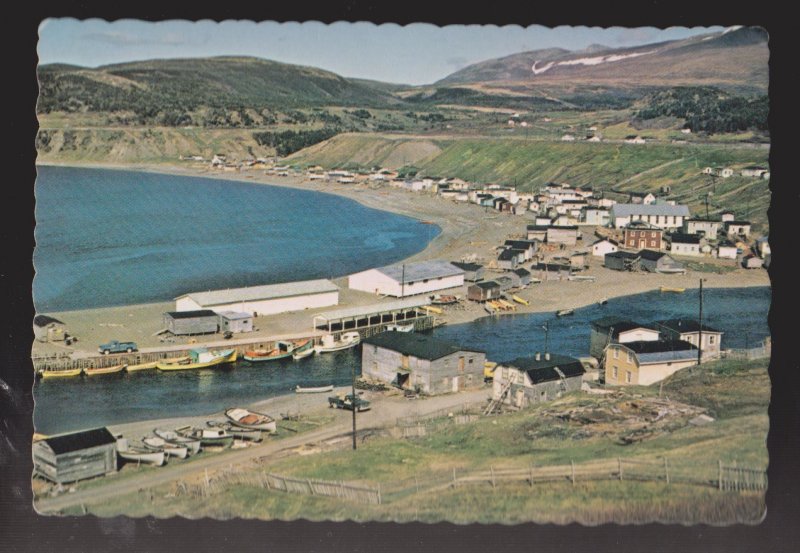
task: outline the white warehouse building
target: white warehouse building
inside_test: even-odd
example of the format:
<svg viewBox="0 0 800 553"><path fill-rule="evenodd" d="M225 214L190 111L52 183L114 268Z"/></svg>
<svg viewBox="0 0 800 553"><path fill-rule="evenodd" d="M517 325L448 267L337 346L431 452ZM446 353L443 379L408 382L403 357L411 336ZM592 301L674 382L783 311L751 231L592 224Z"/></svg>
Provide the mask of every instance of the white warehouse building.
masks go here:
<svg viewBox="0 0 800 553"><path fill-rule="evenodd" d="M211 309L217 312L230 311L242 313L251 313L255 316L266 315L337 305L339 300L339 289L332 281L325 279L312 280L232 289L189 293L175 298L176 311L189 311L203 309Z"/></svg>
<svg viewBox="0 0 800 553"><path fill-rule="evenodd" d="M687 205L675 205L655 203L653 204L616 204L611 207L610 214L610 223L615 229L623 228L633 221L643 221L665 229L678 229L683 227L684 221L691 216Z"/></svg>
<svg viewBox="0 0 800 553"><path fill-rule="evenodd" d="M446 261L440 260L433 260L405 264L401 264L372 269L353 274L349 278L349 288L356 290L396 297L404 297L433 292L463 286L465 272L459 268Z"/></svg>

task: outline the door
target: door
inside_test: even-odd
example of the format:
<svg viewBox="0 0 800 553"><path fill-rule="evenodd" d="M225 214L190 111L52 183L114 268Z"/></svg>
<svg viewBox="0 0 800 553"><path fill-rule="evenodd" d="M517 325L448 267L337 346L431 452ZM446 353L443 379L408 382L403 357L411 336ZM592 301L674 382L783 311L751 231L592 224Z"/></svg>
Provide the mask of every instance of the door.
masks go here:
<svg viewBox="0 0 800 553"><path fill-rule="evenodd" d="M462 378L458 376L453 378L452 383L452 390L453 392L457 392L460 388L460 382Z"/></svg>
<svg viewBox="0 0 800 553"><path fill-rule="evenodd" d="M464 373L465 363L465 358L464 356L460 356L458 360L458 370L459 374L463 374Z"/></svg>
<svg viewBox="0 0 800 553"><path fill-rule="evenodd" d="M639 240L639 248L641 249L645 249L646 245L646 241L644 240Z"/></svg>

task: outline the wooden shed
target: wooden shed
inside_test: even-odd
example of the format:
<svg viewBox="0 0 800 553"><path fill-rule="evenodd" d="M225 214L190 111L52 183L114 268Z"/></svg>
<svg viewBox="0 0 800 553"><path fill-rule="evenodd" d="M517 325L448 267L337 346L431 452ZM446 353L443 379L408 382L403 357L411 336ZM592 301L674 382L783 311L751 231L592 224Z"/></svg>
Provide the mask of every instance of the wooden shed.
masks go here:
<svg viewBox="0 0 800 553"><path fill-rule="evenodd" d="M244 333L253 331L253 317L251 313L231 311L223 311L218 313L219 319L220 331L229 331L235 333Z"/></svg>
<svg viewBox="0 0 800 553"><path fill-rule="evenodd" d="M33 320L34 328L34 335L36 340L43 342L64 341L66 333L65 325L62 321L46 315L36 315Z"/></svg>
<svg viewBox="0 0 800 553"><path fill-rule="evenodd" d="M117 461L116 438L104 427L50 437L33 443L32 448L34 470L36 474L56 483L67 483L112 473L117 470Z"/></svg>
<svg viewBox="0 0 800 553"><path fill-rule="evenodd" d="M483 280L485 271L483 266L477 263L463 262L451 262L452 265L464 271L464 280L470 282L477 282Z"/></svg>
<svg viewBox="0 0 800 553"><path fill-rule="evenodd" d="M169 312L164 313L163 322L165 328L174 335L191 335L213 333L219 332L219 317L216 312L209 309L198 310Z"/></svg>
<svg viewBox="0 0 800 553"><path fill-rule="evenodd" d="M486 281L477 283L468 287L467 294L468 299L475 301L482 302L494 299L499 298L501 294L501 289L499 284L494 281Z"/></svg>
<svg viewBox="0 0 800 553"><path fill-rule="evenodd" d="M495 279L495 282L499 285L501 293L514 287L514 282L511 277L507 276L500 276Z"/></svg>

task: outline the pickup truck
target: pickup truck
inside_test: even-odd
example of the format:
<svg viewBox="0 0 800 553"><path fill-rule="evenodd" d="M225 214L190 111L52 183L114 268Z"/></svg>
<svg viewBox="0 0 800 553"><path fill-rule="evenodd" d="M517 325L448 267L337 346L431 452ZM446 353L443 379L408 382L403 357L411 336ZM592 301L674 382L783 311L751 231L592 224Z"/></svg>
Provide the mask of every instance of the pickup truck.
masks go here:
<svg viewBox="0 0 800 553"><path fill-rule="evenodd" d="M352 394L348 394L343 396L331 396L328 398L329 406L341 409L353 410L354 403ZM370 402L359 397L356 397L355 404L357 412L362 412L370 409Z"/></svg>
<svg viewBox="0 0 800 553"><path fill-rule="evenodd" d="M113 340L107 343L103 344L98 347L98 351L102 354L106 355L112 353L121 353L126 352L128 353L138 351L137 344L134 342L122 342L115 340Z"/></svg>

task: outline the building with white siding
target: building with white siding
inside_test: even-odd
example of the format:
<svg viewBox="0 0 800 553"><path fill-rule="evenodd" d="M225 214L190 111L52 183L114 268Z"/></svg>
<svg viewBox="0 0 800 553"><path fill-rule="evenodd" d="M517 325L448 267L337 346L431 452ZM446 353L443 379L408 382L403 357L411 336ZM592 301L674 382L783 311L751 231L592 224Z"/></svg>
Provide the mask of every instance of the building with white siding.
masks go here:
<svg viewBox="0 0 800 553"><path fill-rule="evenodd" d="M337 305L339 300L339 289L334 283L326 279L313 280L222 290L189 293L175 298L176 311L189 311L205 309L211 309L217 312L228 311L251 313L255 316L266 315Z"/></svg>
<svg viewBox="0 0 800 553"><path fill-rule="evenodd" d="M633 221L643 221L665 229L678 229L683 227L684 221L691 216L687 205L673 205L656 203L647 205L643 204L614 204L610 210L610 224L616 228L623 228Z"/></svg>
<svg viewBox="0 0 800 553"><path fill-rule="evenodd" d="M444 260L432 260L412 263L394 265L371 269L350 275L348 279L349 288L366 292L396 297L404 297L427 293L463 286L465 271Z"/></svg>

